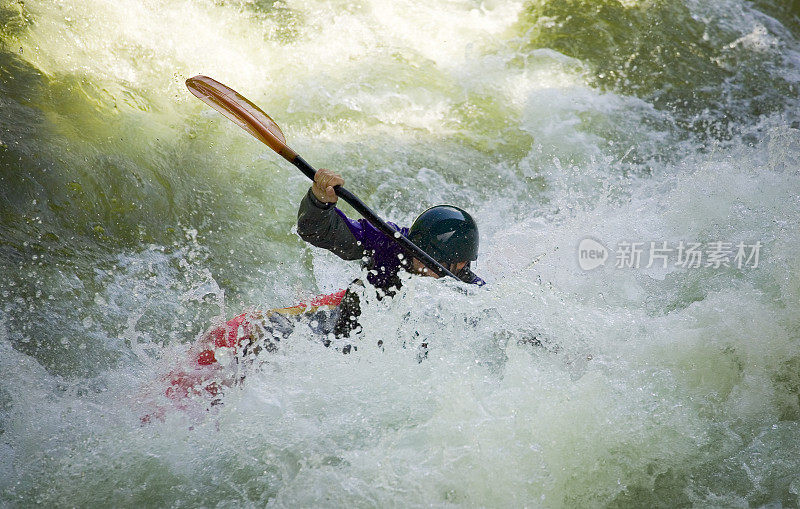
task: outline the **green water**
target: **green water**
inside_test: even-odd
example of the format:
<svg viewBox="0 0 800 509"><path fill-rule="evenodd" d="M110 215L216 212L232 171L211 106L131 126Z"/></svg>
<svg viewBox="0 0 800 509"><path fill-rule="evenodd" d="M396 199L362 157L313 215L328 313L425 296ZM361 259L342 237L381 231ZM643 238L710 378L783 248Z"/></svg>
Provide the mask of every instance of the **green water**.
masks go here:
<svg viewBox="0 0 800 509"><path fill-rule="evenodd" d="M800 496L800 109L800 4L795 1L389 1L33 0L0 3L0 483L2 506L273 506L796 507ZM348 284L359 268L305 245L293 231L296 210L309 182L286 162L188 94L183 80L204 73L242 92L279 122L290 145L312 164L341 171L350 189L388 220L407 225L427 206L451 202L472 211L482 229L478 273L489 282L485 290L466 294L440 282L414 278L395 300L366 303L357 353L342 357L301 327L209 415L169 414L166 422L140 427L149 394L160 394L159 380L208 326L247 309L277 308ZM759 266L615 268L613 258L597 271L580 270L577 245L588 236L611 248L622 242L761 243ZM425 362L416 361L420 342L431 348Z"/></svg>

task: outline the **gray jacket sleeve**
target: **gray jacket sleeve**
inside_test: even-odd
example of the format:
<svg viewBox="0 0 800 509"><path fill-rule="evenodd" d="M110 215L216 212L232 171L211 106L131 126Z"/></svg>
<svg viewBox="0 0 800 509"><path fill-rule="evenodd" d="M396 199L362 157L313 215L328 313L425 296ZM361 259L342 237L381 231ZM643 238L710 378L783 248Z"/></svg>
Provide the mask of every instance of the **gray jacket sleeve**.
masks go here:
<svg viewBox="0 0 800 509"><path fill-rule="evenodd" d="M359 244L347 224L347 220L337 210L333 205L321 202L315 198L309 188L301 203L298 212L297 232L302 239L317 247L326 249L346 260L356 260L363 257L363 249Z"/></svg>

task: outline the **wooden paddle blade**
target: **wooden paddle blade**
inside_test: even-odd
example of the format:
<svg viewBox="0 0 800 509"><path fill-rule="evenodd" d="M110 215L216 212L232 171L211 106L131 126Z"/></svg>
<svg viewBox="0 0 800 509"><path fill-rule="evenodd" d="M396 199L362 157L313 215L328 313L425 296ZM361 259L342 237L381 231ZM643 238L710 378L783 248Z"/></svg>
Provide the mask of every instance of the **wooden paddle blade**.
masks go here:
<svg viewBox="0 0 800 509"><path fill-rule="evenodd" d="M233 89L207 76L199 75L186 80L186 86L195 96L219 112L290 161L298 155L286 145L285 137L277 124L257 106Z"/></svg>

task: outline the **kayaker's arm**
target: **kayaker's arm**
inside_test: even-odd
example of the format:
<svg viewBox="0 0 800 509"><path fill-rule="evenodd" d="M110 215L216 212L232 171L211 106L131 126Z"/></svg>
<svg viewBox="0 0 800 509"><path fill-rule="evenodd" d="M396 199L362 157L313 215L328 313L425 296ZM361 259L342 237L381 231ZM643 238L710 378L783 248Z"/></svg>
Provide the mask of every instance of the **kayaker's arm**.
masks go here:
<svg viewBox="0 0 800 509"><path fill-rule="evenodd" d="M317 199L309 188L301 203L298 212L297 232L302 239L317 247L329 250L338 256L346 260L356 260L364 257L364 250L348 226L347 221L333 203L324 203Z"/></svg>

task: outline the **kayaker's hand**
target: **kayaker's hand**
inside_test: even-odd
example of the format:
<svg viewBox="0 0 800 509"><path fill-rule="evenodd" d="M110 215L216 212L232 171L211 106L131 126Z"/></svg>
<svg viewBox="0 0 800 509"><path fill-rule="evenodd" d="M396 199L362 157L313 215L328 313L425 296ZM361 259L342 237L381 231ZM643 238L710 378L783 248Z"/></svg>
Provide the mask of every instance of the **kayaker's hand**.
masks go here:
<svg viewBox="0 0 800 509"><path fill-rule="evenodd" d="M327 169L319 169L316 174L314 179L314 183L311 188L313 195L320 201L326 203L335 203L338 199L334 191L333 187L339 185L344 185L344 180L339 174Z"/></svg>

